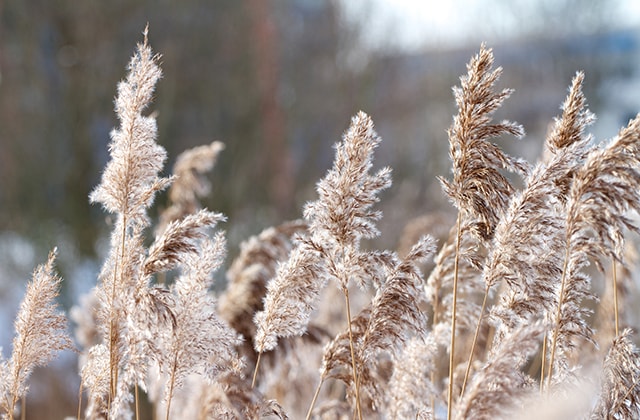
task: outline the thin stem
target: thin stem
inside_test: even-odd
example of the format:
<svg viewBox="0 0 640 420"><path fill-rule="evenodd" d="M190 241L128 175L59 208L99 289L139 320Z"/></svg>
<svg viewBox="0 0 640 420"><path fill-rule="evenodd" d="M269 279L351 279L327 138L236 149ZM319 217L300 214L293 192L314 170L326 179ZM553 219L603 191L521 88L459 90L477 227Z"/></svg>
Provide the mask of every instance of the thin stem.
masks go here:
<svg viewBox="0 0 640 420"><path fill-rule="evenodd" d="M532 378L538 373L541 367L541 358L535 357L537 358L532 359L528 369L527 371L527 375Z"/></svg>
<svg viewBox="0 0 640 420"><path fill-rule="evenodd" d="M324 382L324 377L322 377L316 389L311 403L307 413L306 420L310 420L312 412L318 397L321 390L321 388Z"/></svg>
<svg viewBox="0 0 640 420"><path fill-rule="evenodd" d="M168 396L167 404L166 413L165 419L168 420L169 418L171 402L174 388L175 380L177 365L177 360L178 356L176 351L176 353L174 357L174 362L172 368L171 377Z"/></svg>
<svg viewBox="0 0 640 420"><path fill-rule="evenodd" d="M619 334L619 311L618 304L617 281L617 270L616 263L615 259L612 260L613 282L613 287L614 307L615 329L615 336L617 337Z"/></svg>
<svg viewBox="0 0 640 420"><path fill-rule="evenodd" d="M7 413L12 420L14 420L13 413L16 409L16 405L18 402L18 378L20 378L20 374L22 371L22 363L19 362L22 358L22 352L16 358L18 366L19 367L15 370L19 373L15 376L12 389L10 393L11 395L11 404ZM26 341L26 337L23 336L22 340L22 344L21 348L25 348L24 343Z"/></svg>
<svg viewBox="0 0 640 420"><path fill-rule="evenodd" d="M169 414L171 411L171 399L173 396L173 387L176 381L176 366L174 363L173 368L171 374L171 382L169 382L169 396L167 399L167 410L165 416L164 415L165 420L169 420Z"/></svg>
<svg viewBox="0 0 640 420"><path fill-rule="evenodd" d="M355 355L353 343L353 339L351 323L351 313L350 308L349 293L348 288L345 287L344 290L345 300L347 313L349 334L349 342L351 355L352 369L353 382L355 386L356 412L359 420L362 420L362 413L360 403L359 391L359 387L356 369L355 359Z"/></svg>
<svg viewBox="0 0 640 420"><path fill-rule="evenodd" d="M78 405L77 420L80 420L81 416L82 398L82 392L83 384L81 380L80 383L78 395Z"/></svg>
<svg viewBox="0 0 640 420"><path fill-rule="evenodd" d="M439 309L439 288L434 288L433 310L432 325L432 330L436 326L438 317ZM435 369L430 372L430 380L432 384L436 385L436 371ZM435 396L432 394L430 400L432 412L435 413Z"/></svg>
<svg viewBox="0 0 640 420"><path fill-rule="evenodd" d="M256 380L259 367L261 358L262 351L262 347L259 353L258 351L258 357L256 363L255 369L254 370L251 388L255 388Z"/></svg>
<svg viewBox="0 0 640 420"><path fill-rule="evenodd" d="M128 219L127 214L127 209L129 205L129 191L127 191L124 204L121 208L122 220L122 226L120 250L120 260L116 260L114 264L112 292L110 314L109 337L110 367L110 391L108 407L110 412L111 401L115 396L117 390L118 374L118 367L119 361L116 357L114 346L117 342L117 332L115 326L115 315L114 306L116 298L116 286L118 278L118 270L123 268L126 248L126 236ZM131 174L131 165L132 143L130 140L127 145L126 164L125 180L129 181ZM133 139L133 126L131 123L127 128L127 134L129 139ZM139 89L136 89L136 101L139 93Z"/></svg>
<svg viewBox="0 0 640 420"><path fill-rule="evenodd" d="M439 288L435 288L434 291L435 299L434 297L433 308L433 314L432 325L434 326L437 324L439 308L439 295L438 297L439 292Z"/></svg>
<svg viewBox="0 0 640 420"><path fill-rule="evenodd" d="M637 386L640 379L640 378L636 378L630 387L628 387L627 391L622 399L620 399L616 405L609 411L612 413L616 411L617 411L621 404L623 404L636 386Z"/></svg>
<svg viewBox="0 0 640 420"><path fill-rule="evenodd" d="M461 223L461 216L459 211L458 213L456 227L456 241L454 261L453 295L451 322L450 358L449 363L449 381L448 388L447 411L447 419L451 419L453 400L453 378L454 366L455 344L456 315L457 303L458 271L459 256L461 237L461 231L460 227Z"/></svg>
<svg viewBox="0 0 640 420"><path fill-rule="evenodd" d="M474 353L476 346L482 321L484 316L484 312L486 307L487 299L489 292L489 286L487 285L484 296L479 318L477 323L473 340L466 369L464 378L460 394L460 398L464 393L470 372L472 362Z"/></svg>
<svg viewBox="0 0 640 420"><path fill-rule="evenodd" d="M140 419L139 418L139 403L138 386L137 381L134 386L134 390L135 408L135 416L136 420Z"/></svg>
<svg viewBox="0 0 640 420"><path fill-rule="evenodd" d="M15 393L12 393L12 396L11 403L7 412L7 413L10 417L11 420L15 420L13 419L15 418L13 414L15 410L15 406L17 402L17 397Z"/></svg>
<svg viewBox="0 0 640 420"><path fill-rule="evenodd" d="M12 420L14 419L14 413L19 397L19 378L21 377L24 367L22 362L23 358L24 350L22 350L15 357L17 368L14 370L18 373L15 374L12 388L10 392L11 398L11 403L9 407L8 414ZM25 349L26 347L27 338L30 334L28 331L26 334L22 334L21 343L19 347L21 349Z"/></svg>
<svg viewBox="0 0 640 420"><path fill-rule="evenodd" d="M545 370L546 356L547 338L546 333L543 338L543 343L541 355L540 387L540 393L544 392L543 391L544 384Z"/></svg>
<svg viewBox="0 0 640 420"><path fill-rule="evenodd" d="M111 300L111 308L109 332L110 371L110 383L109 406L110 411L111 400L115 397L118 378L118 361L115 352L115 345L117 341L117 333L115 323L115 315L114 306L116 298L116 286L118 278L118 271L123 263L124 259L126 244L126 236L127 216L123 214L122 229L121 237L122 237L120 248L120 260L115 260Z"/></svg>
<svg viewBox="0 0 640 420"><path fill-rule="evenodd" d="M557 342L560 327L560 323L562 312L562 305L564 298L565 290L569 257L570 247L568 243L566 246L565 256L561 281L561 287L558 299L558 307L557 309L555 323L551 345L551 349L547 381L547 389L550 390L554 365Z"/></svg>

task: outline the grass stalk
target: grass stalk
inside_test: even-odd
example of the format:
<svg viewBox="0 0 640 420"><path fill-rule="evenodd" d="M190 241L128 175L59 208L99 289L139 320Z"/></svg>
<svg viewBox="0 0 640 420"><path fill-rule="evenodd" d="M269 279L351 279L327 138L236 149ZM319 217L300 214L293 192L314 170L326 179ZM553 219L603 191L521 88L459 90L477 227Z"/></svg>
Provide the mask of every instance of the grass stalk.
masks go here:
<svg viewBox="0 0 640 420"><path fill-rule="evenodd" d="M115 312L113 306L116 299L116 286L118 278L118 270L121 269L122 262L124 262L126 230L127 219L126 215L123 215L123 222L120 248L120 260L116 260L114 264L114 270L112 290L111 301L111 308L109 332L110 372L110 383L109 408L110 409L111 402L115 397L118 378L118 369L115 351L115 346L117 343L117 332L115 326Z"/></svg>
<svg viewBox="0 0 640 420"><path fill-rule="evenodd" d="M310 420L312 413L314 407L317 401L317 399L321 390L321 388L324 382L324 378L321 378L315 391L314 394L312 401L309 408L305 420Z"/></svg>
<svg viewBox="0 0 640 420"><path fill-rule="evenodd" d="M349 292L346 286L344 289L345 301L347 313L347 317L349 332L349 341L351 357L352 367L352 373L355 390L356 408L356 412L359 420L362 420L362 414L360 402L358 377L356 369L355 356L353 341L353 337L351 323L351 312L350 307Z"/></svg>
<svg viewBox="0 0 640 420"><path fill-rule="evenodd" d="M622 399L620 399L616 405L611 409L611 412L615 412L619 409L621 404L624 404L627 399L638 384L640 378L636 378L632 384L628 387L626 392Z"/></svg>
<svg viewBox="0 0 640 420"><path fill-rule="evenodd" d="M80 420L81 418L82 398L82 394L83 384L81 379L80 383L78 395L78 403L77 420Z"/></svg>
<svg viewBox="0 0 640 420"><path fill-rule="evenodd" d="M177 363L177 352L174 358L174 361L171 374L169 388L167 403L166 413L165 418L167 420L169 419L171 402L173 395L173 393L175 382Z"/></svg>
<svg viewBox="0 0 640 420"><path fill-rule="evenodd" d="M438 321L439 303L438 304L439 298L439 289L435 289L435 296L433 300L433 309L432 326L432 330L436 326ZM436 376L436 371L435 369L430 372L430 380L432 384L435 384L437 379ZM432 395L430 399L431 411L435 414L435 396Z"/></svg>
<svg viewBox="0 0 640 420"><path fill-rule="evenodd" d="M139 415L139 400L138 385L139 384L135 383L134 387L134 391L135 411L135 419L137 420L140 418Z"/></svg>
<svg viewBox="0 0 640 420"><path fill-rule="evenodd" d="M484 317L484 313L486 308L487 300L489 292L489 286L487 286L485 290L484 296L482 304L478 321L476 327L469 356L465 372L465 374L460 394L460 398L464 393L469 376L472 362L477 342L482 321Z"/></svg>
<svg viewBox="0 0 640 420"><path fill-rule="evenodd" d="M615 331L616 338L619 334L619 311L618 304L617 281L617 266L614 258L612 261L612 273L613 291L614 309Z"/></svg>
<svg viewBox="0 0 640 420"><path fill-rule="evenodd" d="M570 247L567 242L566 247L565 256L563 266L560 291L558 298L558 305L556 313L554 328L549 360L547 382L547 390L550 390L555 358L555 354L557 346L557 340L560 328L560 324L562 313L562 304L565 298L565 292L566 286L568 265L570 256Z"/></svg>
<svg viewBox="0 0 640 420"><path fill-rule="evenodd" d="M545 368L546 360L547 342L547 338L546 333L543 338L542 348L541 355L540 378L540 393L542 393L544 388Z"/></svg>
<svg viewBox="0 0 640 420"><path fill-rule="evenodd" d="M449 378L447 404L447 420L451 419L453 400L453 378L454 366L455 344L456 317L457 303L458 271L461 236L461 214L458 212L456 224L456 241L454 261L454 268L452 305L451 326L450 352L449 363Z"/></svg>
<svg viewBox="0 0 640 420"><path fill-rule="evenodd" d="M251 387L252 389L255 388L255 387L257 376L258 371L261 359L261 355L263 350L261 349L258 353L256 364L253 375Z"/></svg>
<svg viewBox="0 0 640 420"><path fill-rule="evenodd" d="M15 411L16 405L20 396L19 397L18 389L14 383L13 389L10 394L11 394L11 403L9 407L8 414L12 420L15 418L13 414ZM20 356L16 358L18 361L18 367L17 371L22 372L24 366L20 362L22 357ZM23 348L25 347L24 342L25 344L26 338L22 336L22 341L23 345L19 347Z"/></svg>

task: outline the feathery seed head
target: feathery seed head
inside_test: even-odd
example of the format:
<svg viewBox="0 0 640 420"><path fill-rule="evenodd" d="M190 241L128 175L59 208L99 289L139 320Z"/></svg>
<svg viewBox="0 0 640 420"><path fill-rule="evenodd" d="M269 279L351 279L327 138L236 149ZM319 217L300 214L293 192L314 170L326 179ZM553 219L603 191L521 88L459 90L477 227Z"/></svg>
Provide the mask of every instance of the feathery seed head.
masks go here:
<svg viewBox="0 0 640 420"><path fill-rule="evenodd" d="M141 114L151 102L156 83L161 76L161 71L157 63L159 56L154 56L145 36L145 42L140 44L129 65L127 78L118 84L118 94L115 101L115 110L121 126L112 131L109 149L112 158L105 169L101 182L90 195L91 202L100 202L107 211L123 215L142 225L146 225L146 210L151 204L156 192L167 187L171 180L157 177L163 167L166 156L165 149L156 143L157 131L155 115L145 116Z"/></svg>
<svg viewBox="0 0 640 420"><path fill-rule="evenodd" d="M460 212L473 222L473 232L483 240L491 237L498 221L506 207L514 189L500 170L504 169L525 175L529 170L527 162L508 156L488 140L508 133L520 138L525 133L520 125L507 121L495 124L490 122L492 114L511 95L511 90L505 89L499 92L493 92L493 86L501 74L501 68L491 71L493 63L493 52L482 45L480 52L468 64L468 75L461 77L461 86L453 89L459 112L454 118L453 123L448 132L450 144L450 155L453 165L453 178L450 182L440 177L445 192Z"/></svg>

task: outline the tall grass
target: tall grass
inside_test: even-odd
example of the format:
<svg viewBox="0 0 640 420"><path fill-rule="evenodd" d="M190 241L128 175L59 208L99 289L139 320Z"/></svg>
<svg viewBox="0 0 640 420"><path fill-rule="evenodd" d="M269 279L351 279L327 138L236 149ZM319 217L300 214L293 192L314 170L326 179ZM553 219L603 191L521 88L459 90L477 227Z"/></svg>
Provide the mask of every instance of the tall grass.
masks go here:
<svg viewBox="0 0 640 420"><path fill-rule="evenodd" d="M212 292L212 276L226 257L225 235L216 227L227 218L201 207L198 199L210 190L206 176L224 147L218 141L183 153L169 178L160 177L167 153L156 142L155 114L145 114L162 71L144 33L114 102L120 126L112 131L111 159L90 199L114 216L111 246L94 290L72 311L80 360L81 393L77 417L89 419L139 419L143 393L157 419L333 418L466 419L525 418L534 406L548 418L638 418L640 414L640 353L633 341L627 311L633 267L625 258L633 244L625 238L636 229L631 217L640 209L640 117L636 117L611 140L596 144L586 130L594 118L582 93L583 73L576 73L563 106L548 135L541 158L532 164L506 154L490 140L505 135L524 136L524 128L513 122L493 122L492 116L513 92L496 88L502 69L493 67L493 52L482 45L454 92L458 111L449 130L451 177L441 177L443 188L458 212L448 238L440 245L425 232L408 230L407 237L419 238L402 252L365 248L360 242L378 236L380 193L391 185L391 169L373 170L374 152L380 141L370 117L359 111L335 149L334 165L317 184L317 199L305 205L299 220L269 228L244 243L228 271L226 289L217 295ZM10 359L0 358L0 416L9 420L26 413L29 372L72 344L66 333L66 320L54 304L60 279L54 274L52 253L47 263L36 270L16 319L16 333ZM157 193L168 187L170 204L154 224L147 213ZM509 171L523 178L518 188ZM430 273L422 272L432 260Z"/></svg>

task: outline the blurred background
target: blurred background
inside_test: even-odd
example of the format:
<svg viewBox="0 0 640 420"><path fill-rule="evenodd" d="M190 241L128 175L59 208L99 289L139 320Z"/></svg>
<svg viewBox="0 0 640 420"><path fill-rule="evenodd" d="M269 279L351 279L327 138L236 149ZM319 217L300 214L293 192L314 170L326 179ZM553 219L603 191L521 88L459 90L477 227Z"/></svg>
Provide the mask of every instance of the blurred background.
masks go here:
<svg viewBox="0 0 640 420"><path fill-rule="evenodd" d="M228 216L229 262L241 241L271 225L300 216L304 202L315 198L314 185L332 164L333 146L359 109L371 115L383 140L373 166L392 166L394 185L384 195L380 207L384 212L379 247L395 247L406 222L425 213L450 210L435 176L449 176L447 130L455 110L451 89L482 42L494 49L496 64L505 68L499 86L516 89L497 116L522 123L528 136L519 142L507 138L501 144L511 153L534 161L539 154L546 130L556 114L577 69L586 71L585 94L598 119L592 130L598 140L610 138L640 110L640 2L633 0L424 0L271 0L193 0L169 1L30 0L0 2L0 344L5 358L10 354L13 317L34 266L45 261L49 249L59 247L59 269L65 280L60 302L67 308L95 284L109 232L101 209L88 203L87 195L97 185L108 156L109 133L116 123L112 105L117 82L125 76L125 67L148 21L150 45L162 56L163 79L159 83L152 109L158 111L159 141L169 152L168 172L180 151L218 139L227 145L210 177L214 188L205 205ZM78 380L72 353L31 380L28 418L61 418L75 413ZM49 405L46 417L38 417L40 400Z"/></svg>

